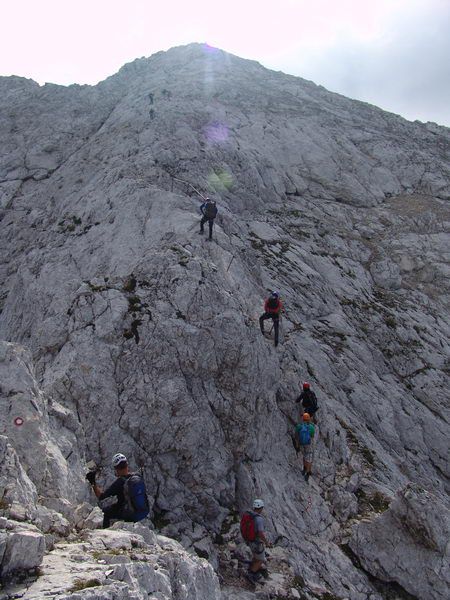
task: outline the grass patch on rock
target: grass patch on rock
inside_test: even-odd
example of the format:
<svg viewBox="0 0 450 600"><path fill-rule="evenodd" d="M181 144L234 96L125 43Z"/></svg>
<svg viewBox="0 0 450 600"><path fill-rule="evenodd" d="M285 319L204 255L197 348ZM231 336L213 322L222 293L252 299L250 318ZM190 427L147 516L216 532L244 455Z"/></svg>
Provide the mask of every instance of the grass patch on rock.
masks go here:
<svg viewBox="0 0 450 600"><path fill-rule="evenodd" d="M77 592L88 588L100 586L101 582L97 579L93 578L85 580L81 579L77 579L75 580L73 585L70 589L69 591L72 592Z"/></svg>

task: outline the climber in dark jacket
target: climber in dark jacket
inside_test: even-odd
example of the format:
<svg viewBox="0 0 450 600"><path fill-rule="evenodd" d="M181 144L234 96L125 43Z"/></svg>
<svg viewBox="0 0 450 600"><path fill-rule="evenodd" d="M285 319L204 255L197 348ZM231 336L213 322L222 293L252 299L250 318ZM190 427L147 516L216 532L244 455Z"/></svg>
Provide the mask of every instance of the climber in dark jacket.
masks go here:
<svg viewBox="0 0 450 600"><path fill-rule="evenodd" d="M296 400L297 403L302 403L303 411L311 416L311 420L315 421L315 414L318 409L317 398L315 393L311 389L310 383L304 382L302 385L302 391L300 395Z"/></svg>
<svg viewBox="0 0 450 600"><path fill-rule="evenodd" d="M206 198L204 203L200 206L200 210L202 214L202 218L200 222L200 234L204 234L204 224L208 221L209 231L209 240L212 240L212 233L214 221L217 215L218 211L215 201L208 198Z"/></svg>
<svg viewBox="0 0 450 600"><path fill-rule="evenodd" d="M117 477L115 481L103 492L96 482L96 475L94 471L91 471L86 474L86 479L89 483L98 499L102 501L108 498L116 498L116 502L102 509L104 515L103 522L103 528L109 528L112 519L134 522L140 521L148 515L148 501L145 489L145 485L142 480L140 501L143 505L140 509L135 503L137 496L134 495L131 501L132 509L127 501L127 492L124 486L128 485L127 481L140 476L129 470L127 458L122 453L116 453L112 459L112 466Z"/></svg>

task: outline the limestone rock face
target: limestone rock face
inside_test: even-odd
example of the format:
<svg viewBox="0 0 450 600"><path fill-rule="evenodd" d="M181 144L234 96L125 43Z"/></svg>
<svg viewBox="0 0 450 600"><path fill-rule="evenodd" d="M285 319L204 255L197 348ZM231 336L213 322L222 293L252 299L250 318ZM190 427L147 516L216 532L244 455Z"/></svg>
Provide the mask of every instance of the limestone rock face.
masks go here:
<svg viewBox="0 0 450 600"><path fill-rule="evenodd" d="M444 557L443 545L431 552L420 540L406 538L408 526L395 495L412 482L426 489L423 531L434 532L434 505L446 505L449 488L449 312L450 136L448 128L406 122L401 118L214 49L195 44L135 61L95 87L39 85L20 78L0 78L0 404L0 452L18 472L17 491L12 484L12 467L0 472L0 500L5 494L5 512L18 500L48 535L65 535L66 522L81 528L98 526L98 513L89 514L96 501L83 478L88 461L95 461L101 486L112 482L111 456L118 451L128 455L132 468L144 470L155 526L216 566L227 590L245 586L238 567L243 559L227 530L256 495L265 499L268 534L277 544L272 590L280 595L378 600L388 580L409 591L404 575L385 576L387 556L366 520L389 527L391 518L408 551L403 573L413 573L420 559L432 562ZM299 417L299 384L307 378L318 395L319 408L312 477L307 485L290 436ZM273 289L279 290L285 306L278 348L260 332L258 322L264 297ZM203 569L167 560L158 586L184 573L178 597L202 597ZM219 208L212 243L198 234L200 194L215 197ZM363 569L346 554L352 532L373 537L368 557L358 551ZM139 569L132 567L103 595L134 594ZM440 597L430 578L409 593L421 598ZM236 561L228 582L228 561ZM243 594L265 594L244 588Z"/></svg>
<svg viewBox="0 0 450 600"><path fill-rule="evenodd" d="M435 498L417 486L410 486L398 496L387 511L371 522L362 522L353 532L350 546L369 572L384 581L397 582L412 595L421 598L443 599L447 598L450 585L450 510Z"/></svg>
<svg viewBox="0 0 450 600"><path fill-rule="evenodd" d="M43 560L45 549L45 540L44 535L33 526L9 522L7 531L0 528L0 583L15 575L27 570L33 569L39 566Z"/></svg>
<svg viewBox="0 0 450 600"><path fill-rule="evenodd" d="M21 506L30 510L34 509L37 498L36 488L25 472L21 464L16 452L9 442L7 436L0 435L0 463L2 466L0 473L0 489L3 506L9 506L15 501L19 501Z"/></svg>
<svg viewBox="0 0 450 600"><path fill-rule="evenodd" d="M136 525L124 530L120 529L90 533L82 543L58 543L54 550L46 556L42 565L42 575L29 586L22 598L29 600L40 600L44 598L62 598L75 600L79 598L122 600L146 600L149 596L163 600L220 600L221 594L218 580L211 566L204 560L186 553L180 545L171 540L168 548L164 537L153 535L147 528ZM6 592L13 593L15 588L9 587Z"/></svg>
<svg viewBox="0 0 450 600"><path fill-rule="evenodd" d="M10 454L10 460L5 460L7 465L13 461L15 452L19 460L0 473L0 478L10 475L10 479L19 480L19 486L4 483L7 495L18 499L22 505L30 505L36 498L36 490L41 496L58 497L71 497L77 499L79 485L73 486L77 473L81 475L79 464L80 456L76 434L79 430L73 415L57 403L48 402L36 379L30 354L23 346L6 342L0 340L0 373L2 410L0 414L0 427L3 435L0 444L0 451ZM28 480L28 487L33 482L35 490L24 490L23 478ZM13 455L6 442L7 438L14 448ZM27 471L25 476L22 467Z"/></svg>

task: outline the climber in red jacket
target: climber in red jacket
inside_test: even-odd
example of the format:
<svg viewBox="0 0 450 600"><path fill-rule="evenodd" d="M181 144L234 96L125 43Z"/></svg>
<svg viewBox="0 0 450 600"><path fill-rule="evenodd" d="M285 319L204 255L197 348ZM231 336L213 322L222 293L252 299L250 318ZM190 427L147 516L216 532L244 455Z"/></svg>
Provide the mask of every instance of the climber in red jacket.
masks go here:
<svg viewBox="0 0 450 600"><path fill-rule="evenodd" d="M264 307L264 312L259 319L260 328L263 335L264 335L264 320L268 319L272 319L275 335L275 346L277 346L279 339L279 320L281 311L283 307L279 295L278 291L273 291L269 297L265 300Z"/></svg>

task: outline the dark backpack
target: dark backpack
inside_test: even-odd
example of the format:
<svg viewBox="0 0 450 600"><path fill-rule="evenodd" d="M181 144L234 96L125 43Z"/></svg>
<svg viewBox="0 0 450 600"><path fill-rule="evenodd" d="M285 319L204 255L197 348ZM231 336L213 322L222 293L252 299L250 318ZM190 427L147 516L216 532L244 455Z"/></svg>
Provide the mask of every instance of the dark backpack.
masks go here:
<svg viewBox="0 0 450 600"><path fill-rule="evenodd" d="M311 436L309 424L302 424L302 425L298 431L298 436L300 445L302 446L309 445L311 442Z"/></svg>
<svg viewBox="0 0 450 600"><path fill-rule="evenodd" d="M209 219L213 219L216 217L218 210L214 202L208 202L205 204L204 211L204 215Z"/></svg>
<svg viewBox="0 0 450 600"><path fill-rule="evenodd" d="M279 306L279 299L277 298L269 297L267 305L269 309L277 309Z"/></svg>
<svg viewBox="0 0 450 600"><path fill-rule="evenodd" d="M251 542L256 540L255 515L248 511L243 514L241 519L240 526L240 530L244 540L247 542Z"/></svg>
<svg viewBox="0 0 450 600"><path fill-rule="evenodd" d="M132 518L135 522L143 519L149 515L149 504L147 496L145 483L141 475L133 472L126 480L124 486L125 510L126 514Z"/></svg>
<svg viewBox="0 0 450 600"><path fill-rule="evenodd" d="M305 407L305 408L309 409L310 413L314 413L318 410L317 399L315 393L309 390L309 393L305 394L304 400L303 403ZM308 410L305 411L308 412Z"/></svg>

